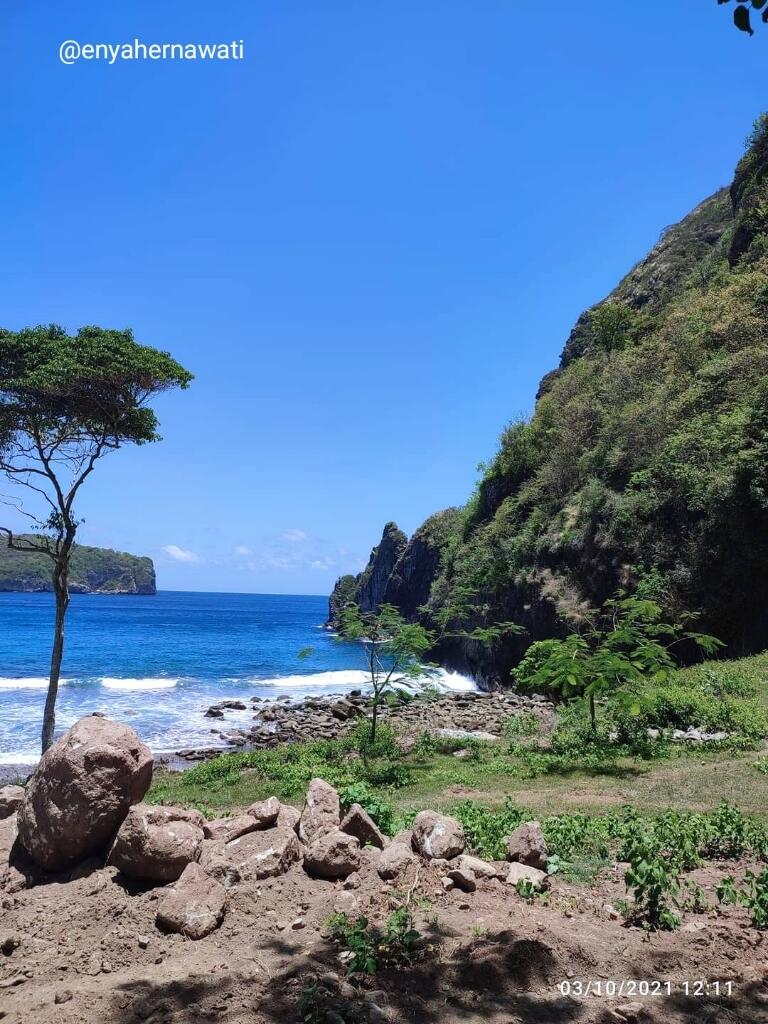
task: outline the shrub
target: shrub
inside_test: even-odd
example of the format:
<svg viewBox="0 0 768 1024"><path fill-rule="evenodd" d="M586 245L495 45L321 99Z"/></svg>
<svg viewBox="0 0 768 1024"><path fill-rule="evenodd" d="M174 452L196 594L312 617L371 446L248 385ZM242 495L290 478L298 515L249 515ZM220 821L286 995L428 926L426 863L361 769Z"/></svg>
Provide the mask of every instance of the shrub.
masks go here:
<svg viewBox="0 0 768 1024"><path fill-rule="evenodd" d="M677 872L673 861L658 853L656 844L641 830L629 844L628 853L629 866L625 874L627 887L632 889L636 911L650 929L675 929L680 922L670 906L680 891Z"/></svg>
<svg viewBox="0 0 768 1024"><path fill-rule="evenodd" d="M367 783L362 781L349 784L341 788L339 792L342 806L345 810L355 803L360 804L380 829L387 835L392 835L396 831L395 822L395 813L393 805L375 792Z"/></svg>
<svg viewBox="0 0 768 1024"><path fill-rule="evenodd" d="M352 921L346 913L334 914L327 923L333 940L341 947L349 974L361 973L372 975L382 966L408 965L414 960L422 936L414 926L414 919L407 907L401 906L391 913L383 931L369 925L368 919L361 916Z"/></svg>

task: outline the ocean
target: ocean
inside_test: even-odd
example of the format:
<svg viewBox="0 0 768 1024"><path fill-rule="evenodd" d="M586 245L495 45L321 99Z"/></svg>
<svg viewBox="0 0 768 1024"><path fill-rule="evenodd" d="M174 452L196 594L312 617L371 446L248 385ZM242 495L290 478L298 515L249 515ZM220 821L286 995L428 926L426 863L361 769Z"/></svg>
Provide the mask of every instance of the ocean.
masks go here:
<svg viewBox="0 0 768 1024"><path fill-rule="evenodd" d="M323 693L342 693L365 686L363 649L359 643L342 642L322 626L327 615L327 598L315 596L161 592L154 597L73 595L68 615L65 655L57 706L57 736L84 715L97 711L132 725L154 753L167 753L186 747L224 745L212 731L222 725L203 716L208 706L221 699L301 697ZM54 597L49 594L0 593L0 764L34 763L39 755L39 738L49 669ZM447 689L472 689L472 681L444 671L435 681ZM252 711L227 713L227 727L252 721ZM300 650L311 647L311 656L299 659Z"/></svg>

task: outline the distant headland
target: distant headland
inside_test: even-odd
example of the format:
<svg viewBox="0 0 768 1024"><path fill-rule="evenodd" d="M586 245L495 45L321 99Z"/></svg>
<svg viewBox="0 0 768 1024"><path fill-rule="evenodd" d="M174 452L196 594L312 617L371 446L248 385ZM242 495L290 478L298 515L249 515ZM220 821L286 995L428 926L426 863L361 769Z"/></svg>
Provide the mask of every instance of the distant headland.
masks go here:
<svg viewBox="0 0 768 1024"><path fill-rule="evenodd" d="M70 592L82 594L129 595L154 595L156 591L155 567L151 558L99 547L75 545L72 557L70 581ZM0 544L0 592L50 592L52 588L50 560L43 554L14 551Z"/></svg>

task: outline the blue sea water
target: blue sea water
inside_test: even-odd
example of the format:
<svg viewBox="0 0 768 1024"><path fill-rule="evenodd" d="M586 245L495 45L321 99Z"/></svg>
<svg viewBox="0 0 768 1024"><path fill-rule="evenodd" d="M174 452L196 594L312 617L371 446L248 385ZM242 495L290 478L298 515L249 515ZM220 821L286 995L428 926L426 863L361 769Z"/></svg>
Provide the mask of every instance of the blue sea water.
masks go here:
<svg viewBox="0 0 768 1024"><path fill-rule="evenodd" d="M203 715L214 701L230 698L296 698L319 693L342 693L365 684L363 653L359 644L342 642L322 627L327 614L327 598L311 596L162 592L153 597L73 595L68 615L65 654L57 708L57 735L83 716L97 710L132 725L155 753L171 752L186 746L215 746L224 744L213 731L223 725ZM0 594L0 763L30 763L36 761L49 666L53 612L52 594ZM471 689L470 681L444 672L440 681L448 688ZM252 722L252 712L227 712L226 728ZM310 646L312 655L301 660L299 651Z"/></svg>

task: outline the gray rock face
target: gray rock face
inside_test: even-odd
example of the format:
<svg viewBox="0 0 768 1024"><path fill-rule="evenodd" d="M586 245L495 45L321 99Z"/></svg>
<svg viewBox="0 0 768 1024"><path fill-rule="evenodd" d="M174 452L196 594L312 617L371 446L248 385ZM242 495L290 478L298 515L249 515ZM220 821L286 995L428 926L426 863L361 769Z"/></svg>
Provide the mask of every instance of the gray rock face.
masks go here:
<svg viewBox="0 0 768 1024"><path fill-rule="evenodd" d="M140 801L151 784L153 761L151 753L130 727L100 717L90 716L80 720L44 754L32 779L28 785L18 815L19 839L25 850L40 867L52 871L65 870L89 855L98 854L111 841L132 805Z"/></svg>
<svg viewBox="0 0 768 1024"><path fill-rule="evenodd" d="M317 778L310 781L307 792L305 802L297 828L298 835L302 842L308 845L324 832L338 830L340 823L340 803L337 791L324 780Z"/></svg>
<svg viewBox="0 0 768 1024"><path fill-rule="evenodd" d="M322 833L313 842L304 853L304 867L308 874L319 878L332 879L344 878L358 870L361 864L360 845L355 837L340 831Z"/></svg>
<svg viewBox="0 0 768 1024"><path fill-rule="evenodd" d="M352 803L340 825L341 831L355 837L359 842L361 846L370 845L383 849L385 845L385 838L379 829L361 805Z"/></svg>
<svg viewBox="0 0 768 1024"><path fill-rule="evenodd" d="M200 939L219 927L224 916L226 903L226 891L220 883L211 877L196 863L189 863L173 888L167 891L161 899L156 915L156 923L166 930L176 932L192 939Z"/></svg>
<svg viewBox="0 0 768 1024"><path fill-rule="evenodd" d="M505 838L505 843L509 860L519 862L541 870L546 869L548 848L539 821L530 821L521 825L509 836Z"/></svg>
<svg viewBox="0 0 768 1024"><path fill-rule="evenodd" d="M188 865L198 859L204 837L203 828L204 820L199 812L170 807L159 807L143 804L139 804L131 808L117 834L108 861L129 877L160 882L168 882L177 880Z"/></svg>
<svg viewBox="0 0 768 1024"><path fill-rule="evenodd" d="M23 801L25 793L24 788L19 786L10 785L0 788L0 819L5 819L18 810Z"/></svg>
<svg viewBox="0 0 768 1024"><path fill-rule="evenodd" d="M363 613L376 612L384 600L388 582L399 559L407 547L408 539L395 523L390 522L385 525L381 541L377 547L373 549L367 566L359 578L355 599Z"/></svg>
<svg viewBox="0 0 768 1024"><path fill-rule="evenodd" d="M463 853L466 843L464 832L460 823L456 819L428 810L419 813L414 820L412 844L414 849L423 856L429 859L440 858L449 860Z"/></svg>
<svg viewBox="0 0 768 1024"><path fill-rule="evenodd" d="M418 864L418 860L410 848L403 843L393 842L382 851L377 866L377 871L380 877L386 881L400 880L413 868Z"/></svg>

